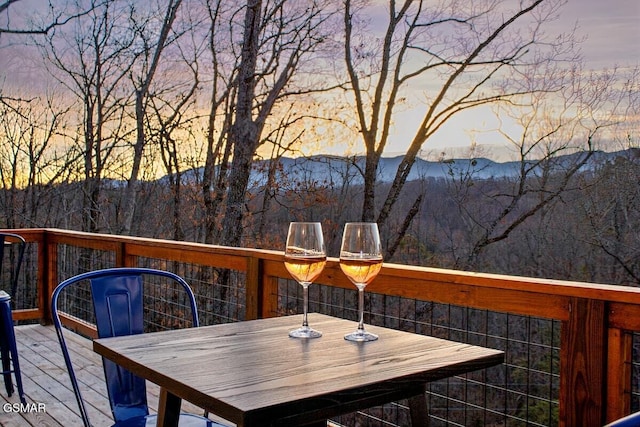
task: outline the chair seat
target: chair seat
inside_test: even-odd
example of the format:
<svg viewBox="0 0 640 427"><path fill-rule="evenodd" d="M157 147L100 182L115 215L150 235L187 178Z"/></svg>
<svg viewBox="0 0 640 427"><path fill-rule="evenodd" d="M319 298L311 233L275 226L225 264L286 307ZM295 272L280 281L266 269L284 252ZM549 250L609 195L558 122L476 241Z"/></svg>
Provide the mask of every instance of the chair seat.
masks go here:
<svg viewBox="0 0 640 427"><path fill-rule="evenodd" d="M606 425L605 427L640 427L640 412L636 412L625 417L617 420L611 423Z"/></svg>
<svg viewBox="0 0 640 427"><path fill-rule="evenodd" d="M192 414L182 413L179 420L179 427L228 427L204 417ZM113 427L155 427L157 422L157 417L155 414L142 417L136 417L120 421L113 425Z"/></svg>

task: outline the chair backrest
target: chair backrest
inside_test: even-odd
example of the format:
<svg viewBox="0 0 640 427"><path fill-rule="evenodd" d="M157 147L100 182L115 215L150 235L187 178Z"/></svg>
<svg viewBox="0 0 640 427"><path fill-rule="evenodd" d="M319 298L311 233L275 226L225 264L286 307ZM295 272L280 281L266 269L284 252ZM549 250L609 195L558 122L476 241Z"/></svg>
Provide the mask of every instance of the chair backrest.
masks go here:
<svg viewBox="0 0 640 427"><path fill-rule="evenodd" d="M9 274L10 280L10 285L9 289L12 300L12 304L15 308L15 303L17 299L16 295L18 282L18 278L24 256L26 245L25 239L20 235L12 233L0 233L0 277L2 277L3 269L5 264L4 259L5 253L10 251L10 270ZM11 250L7 251L10 245Z"/></svg>
<svg viewBox="0 0 640 427"><path fill-rule="evenodd" d="M195 298L190 287L181 277L166 271L141 268L114 268L94 271L78 275L64 281L57 286L52 295L52 313L53 321L83 420L86 426L90 425L85 405L83 401L63 333L60 314L60 298L62 293L71 291L70 287L75 287L82 294L81 284L89 283L97 333L99 338L137 334L144 333L144 280L153 277L168 280L184 291L184 302L189 308L191 312L190 322L192 326L198 326L198 318ZM116 422L148 414L145 381L106 359L102 360L112 413Z"/></svg>

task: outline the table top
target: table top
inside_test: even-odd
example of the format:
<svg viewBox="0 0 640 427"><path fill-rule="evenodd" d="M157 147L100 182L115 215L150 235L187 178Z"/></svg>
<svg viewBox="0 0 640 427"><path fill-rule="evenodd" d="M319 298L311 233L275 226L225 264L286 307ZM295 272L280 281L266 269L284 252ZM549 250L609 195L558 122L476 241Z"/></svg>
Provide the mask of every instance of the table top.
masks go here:
<svg viewBox="0 0 640 427"><path fill-rule="evenodd" d="M288 337L288 331L301 325L301 316L289 316L121 337L94 340L94 351L130 370L137 375L159 385L175 395L239 425L269 425L267 421L278 419L278 425L298 425L308 420L326 418L423 393L427 382L503 363L504 355L501 351L385 328L366 325L366 329L380 336L377 341L361 343L345 341L343 336L356 328L357 322L311 313L309 317L310 326L321 331L324 336L313 339L297 339Z"/></svg>

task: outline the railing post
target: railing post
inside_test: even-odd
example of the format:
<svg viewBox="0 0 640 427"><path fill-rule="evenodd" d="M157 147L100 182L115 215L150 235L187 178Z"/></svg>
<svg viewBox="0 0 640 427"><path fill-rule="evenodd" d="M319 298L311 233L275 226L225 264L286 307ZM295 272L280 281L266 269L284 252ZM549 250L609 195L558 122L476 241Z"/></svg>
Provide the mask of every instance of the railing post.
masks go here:
<svg viewBox="0 0 640 427"><path fill-rule="evenodd" d="M273 317L278 315L278 278L274 276L268 276L264 275L262 282L261 301L262 302L261 313L261 317L265 318L268 317Z"/></svg>
<svg viewBox="0 0 640 427"><path fill-rule="evenodd" d="M42 285L40 289L41 294L39 299L43 315L41 323L46 324L50 324L52 320L50 307L51 303L51 296L58 283L58 255L57 244L52 243L48 232L44 230L42 240L40 246L38 260L38 270L39 280Z"/></svg>
<svg viewBox="0 0 640 427"><path fill-rule="evenodd" d="M631 409L631 400L632 374L631 369L632 349L633 341L632 334L624 330L617 328L610 328L608 334L608 364L607 379L606 422L611 422L630 413Z"/></svg>
<svg viewBox="0 0 640 427"><path fill-rule="evenodd" d="M246 309L245 316L246 320L250 320L257 319L261 311L262 303L261 299L262 291L262 264L260 258L251 256L247 258L246 285Z"/></svg>
<svg viewBox="0 0 640 427"><path fill-rule="evenodd" d="M134 255L130 255L127 250L127 242L123 242L118 245L116 252L116 267L138 267L138 257Z"/></svg>
<svg viewBox="0 0 640 427"><path fill-rule="evenodd" d="M560 370L560 427L580 426L585 427L598 427L603 425L605 418L606 399L605 401L606 379L607 330L604 301L579 298L571 298L569 319L562 322Z"/></svg>

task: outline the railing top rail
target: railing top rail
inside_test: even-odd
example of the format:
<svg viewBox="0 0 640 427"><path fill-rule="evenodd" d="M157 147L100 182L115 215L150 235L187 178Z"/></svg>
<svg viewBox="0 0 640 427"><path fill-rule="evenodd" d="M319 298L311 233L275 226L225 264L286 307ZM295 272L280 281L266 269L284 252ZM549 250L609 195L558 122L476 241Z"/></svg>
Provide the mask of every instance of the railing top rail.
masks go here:
<svg viewBox="0 0 640 427"><path fill-rule="evenodd" d="M452 284L469 285L480 287L505 289L550 294L561 296L640 304L640 288L628 286L571 281L485 273L470 272L426 267L386 264L386 274L413 280L427 280Z"/></svg>
<svg viewBox="0 0 640 427"><path fill-rule="evenodd" d="M551 295L559 297L575 297L636 305L640 305L640 288L626 286L504 275L385 263L379 276L367 289L374 292L383 292L392 282L396 282L393 286L398 287L397 279L401 279L406 286L427 286L435 284L446 284L450 286L472 286L478 288L497 289ZM268 274L280 277L289 277L283 265L283 252L274 250L229 247L190 242L180 242L168 240L139 237L91 233L59 229L19 229L3 230L21 234L28 241L37 241L45 238L60 243L86 244L92 248L98 242L105 246L116 244L132 246L131 253L139 255L147 248L157 248L232 257L257 258L267 262L265 269ZM340 273L338 259L329 257L326 269L317 282L342 286L352 286Z"/></svg>

